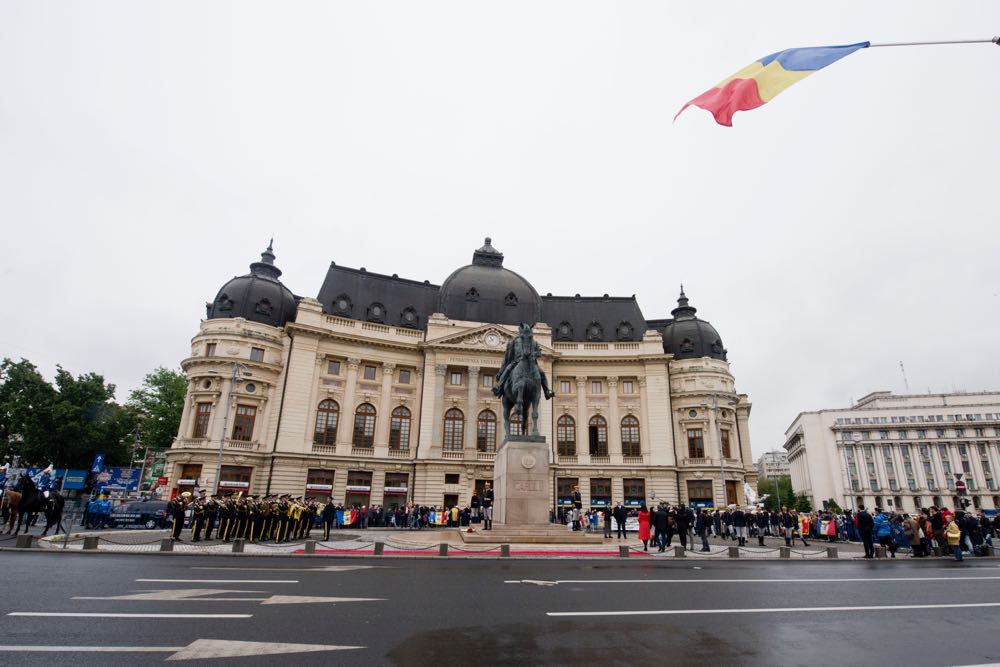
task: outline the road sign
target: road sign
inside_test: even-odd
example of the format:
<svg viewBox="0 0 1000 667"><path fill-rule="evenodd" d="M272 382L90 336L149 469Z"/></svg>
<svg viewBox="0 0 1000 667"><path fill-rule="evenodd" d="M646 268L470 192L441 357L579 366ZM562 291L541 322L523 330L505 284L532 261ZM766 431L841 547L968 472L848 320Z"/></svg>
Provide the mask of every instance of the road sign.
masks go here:
<svg viewBox="0 0 1000 667"><path fill-rule="evenodd" d="M962 480L957 480L955 484L958 495L965 495L967 488L966 482Z"/></svg>

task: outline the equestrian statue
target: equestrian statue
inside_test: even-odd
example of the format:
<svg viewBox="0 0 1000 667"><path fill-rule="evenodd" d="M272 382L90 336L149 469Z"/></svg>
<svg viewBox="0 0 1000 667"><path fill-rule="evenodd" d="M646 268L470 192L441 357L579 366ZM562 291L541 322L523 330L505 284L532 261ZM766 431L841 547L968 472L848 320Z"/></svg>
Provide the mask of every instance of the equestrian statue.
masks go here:
<svg viewBox="0 0 1000 667"><path fill-rule="evenodd" d="M528 433L528 419L530 406L531 435L538 436L538 407L542 394L548 400L555 395L549 386L547 377L537 362L542 350L533 337L532 329L528 324L521 323L518 335L509 341L493 392L497 396L502 398L505 435L511 435L510 420L512 410L521 417L522 434Z"/></svg>

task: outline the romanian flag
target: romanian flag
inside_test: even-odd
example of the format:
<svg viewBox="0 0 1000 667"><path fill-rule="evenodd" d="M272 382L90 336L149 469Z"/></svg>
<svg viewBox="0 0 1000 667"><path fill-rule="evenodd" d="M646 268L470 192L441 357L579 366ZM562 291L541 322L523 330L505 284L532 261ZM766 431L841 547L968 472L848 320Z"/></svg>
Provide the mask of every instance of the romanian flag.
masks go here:
<svg viewBox="0 0 1000 667"><path fill-rule="evenodd" d="M870 43L866 41L849 45L799 48L788 49L762 58L722 81L714 87L685 104L675 117L679 116L688 106L695 105L711 112L719 125L732 126L732 117L735 112L754 109L761 106L794 83L860 49L869 47Z"/></svg>
<svg viewBox="0 0 1000 667"><path fill-rule="evenodd" d="M337 512L340 525L345 527L353 524L357 518L357 512L352 509L350 510L342 510Z"/></svg>

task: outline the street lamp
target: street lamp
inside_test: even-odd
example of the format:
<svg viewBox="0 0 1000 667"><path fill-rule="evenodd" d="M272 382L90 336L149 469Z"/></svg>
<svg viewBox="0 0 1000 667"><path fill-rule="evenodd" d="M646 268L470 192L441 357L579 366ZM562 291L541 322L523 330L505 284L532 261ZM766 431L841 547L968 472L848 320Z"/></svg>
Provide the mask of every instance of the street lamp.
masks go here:
<svg viewBox="0 0 1000 667"><path fill-rule="evenodd" d="M215 474L213 495L218 494L224 445L228 427L228 422L231 405L233 388L240 375L251 378L252 374L247 366L239 362L233 362L230 384L226 399L222 433L220 439L217 457L217 462Z"/></svg>

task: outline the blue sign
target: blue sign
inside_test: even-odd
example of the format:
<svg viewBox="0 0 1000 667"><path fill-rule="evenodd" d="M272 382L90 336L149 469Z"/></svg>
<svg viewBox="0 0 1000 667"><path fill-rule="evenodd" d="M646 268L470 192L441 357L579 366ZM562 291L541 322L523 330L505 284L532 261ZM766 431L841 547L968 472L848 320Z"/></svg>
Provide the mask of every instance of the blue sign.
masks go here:
<svg viewBox="0 0 1000 667"><path fill-rule="evenodd" d="M105 457L103 453L100 453L95 455L94 461L89 471L93 473L99 473L103 471L104 465L104 459Z"/></svg>
<svg viewBox="0 0 1000 667"><path fill-rule="evenodd" d="M714 502L711 500L692 500L688 502L691 509L714 509Z"/></svg>
<svg viewBox="0 0 1000 667"><path fill-rule="evenodd" d="M82 490L85 485L87 474L88 474L86 470L74 470L70 469L65 471L65 475L63 477L63 484L62 488L65 490Z"/></svg>
<svg viewBox="0 0 1000 667"><path fill-rule="evenodd" d="M97 475L95 481L95 488L99 491L110 489L133 491L138 489L139 484L140 468L107 468Z"/></svg>

